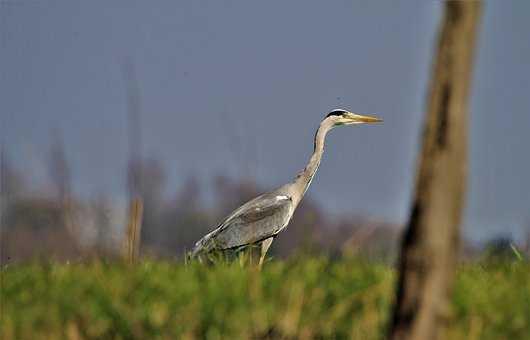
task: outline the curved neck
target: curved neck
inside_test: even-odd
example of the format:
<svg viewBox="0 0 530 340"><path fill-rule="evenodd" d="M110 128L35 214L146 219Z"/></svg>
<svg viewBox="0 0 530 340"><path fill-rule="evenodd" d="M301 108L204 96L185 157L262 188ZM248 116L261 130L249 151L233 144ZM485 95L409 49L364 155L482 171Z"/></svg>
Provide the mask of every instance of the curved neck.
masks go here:
<svg viewBox="0 0 530 340"><path fill-rule="evenodd" d="M307 190L320 164L321 159L324 151L325 138L327 134L333 127L333 123L324 119L321 123L315 135L314 144L314 150L312 155L307 165L297 176L294 182L295 189L295 193L297 193L299 197L295 197L295 202L297 205Z"/></svg>

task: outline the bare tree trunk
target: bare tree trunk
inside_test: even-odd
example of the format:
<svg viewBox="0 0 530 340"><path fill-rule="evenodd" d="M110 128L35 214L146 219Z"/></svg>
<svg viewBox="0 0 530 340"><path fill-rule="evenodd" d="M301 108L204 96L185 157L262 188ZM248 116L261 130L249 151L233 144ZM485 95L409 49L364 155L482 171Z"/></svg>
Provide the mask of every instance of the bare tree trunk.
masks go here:
<svg viewBox="0 0 530 340"><path fill-rule="evenodd" d="M447 1L445 5L445 14L439 35L438 49L434 65L428 102L428 113L424 128L422 148L416 182L416 190L408 227L402 245L396 305L390 330L390 339L434 339L439 337L449 313L450 295L459 247L459 228L465 197L467 162L467 117L468 95L470 85L475 38L481 10L481 3L477 1Z"/></svg>

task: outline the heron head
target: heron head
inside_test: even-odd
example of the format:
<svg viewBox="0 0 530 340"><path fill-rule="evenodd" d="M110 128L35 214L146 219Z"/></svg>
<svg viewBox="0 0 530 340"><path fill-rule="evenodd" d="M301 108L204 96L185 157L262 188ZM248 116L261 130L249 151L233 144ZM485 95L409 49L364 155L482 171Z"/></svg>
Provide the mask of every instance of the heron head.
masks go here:
<svg viewBox="0 0 530 340"><path fill-rule="evenodd" d="M372 123L382 122L383 120L379 118L375 117L368 116L356 114L342 109L334 109L326 116L325 120L331 120L333 126L352 125Z"/></svg>

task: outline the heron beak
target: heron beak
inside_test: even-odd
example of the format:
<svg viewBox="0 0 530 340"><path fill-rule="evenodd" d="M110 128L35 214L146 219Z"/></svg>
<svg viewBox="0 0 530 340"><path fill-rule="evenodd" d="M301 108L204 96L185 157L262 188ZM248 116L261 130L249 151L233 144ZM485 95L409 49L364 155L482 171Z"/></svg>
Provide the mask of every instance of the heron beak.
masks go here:
<svg viewBox="0 0 530 340"><path fill-rule="evenodd" d="M384 121L378 117L360 115L349 112L346 115L344 123L348 125L353 124L359 124L376 123Z"/></svg>

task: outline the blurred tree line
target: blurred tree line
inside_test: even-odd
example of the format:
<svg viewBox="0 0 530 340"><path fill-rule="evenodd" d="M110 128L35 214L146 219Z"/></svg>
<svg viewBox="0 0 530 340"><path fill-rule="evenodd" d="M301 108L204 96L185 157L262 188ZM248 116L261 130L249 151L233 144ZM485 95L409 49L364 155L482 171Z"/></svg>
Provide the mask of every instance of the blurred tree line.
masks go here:
<svg viewBox="0 0 530 340"><path fill-rule="evenodd" d="M50 147L48 158L48 183L44 188L38 187L29 180L28 175L15 168L6 154L2 151L2 180L1 193L2 201L1 262L6 263L37 258L42 259L75 260L93 256L115 257L119 255L125 235L124 230L127 218L124 206L103 193L89 199L82 199L73 195L71 180L72 176L62 141L57 138ZM136 158L128 164L127 175L129 183L134 176L136 194L142 196L144 211L141 232L141 254L150 256L181 257L191 248L198 239L211 230L231 211L245 201L269 189L261 187L252 179L236 179L221 175L214 176L208 187L193 175L188 176L174 192L167 194L167 177L165 169L160 161L150 158ZM363 253L368 256L391 260L395 257L399 227L391 224L357 216L346 216L331 218L310 196L304 199L287 230L277 240L271 250L271 256L285 257L299 251L339 256L345 254ZM212 192L214 204L206 204L206 189Z"/></svg>

